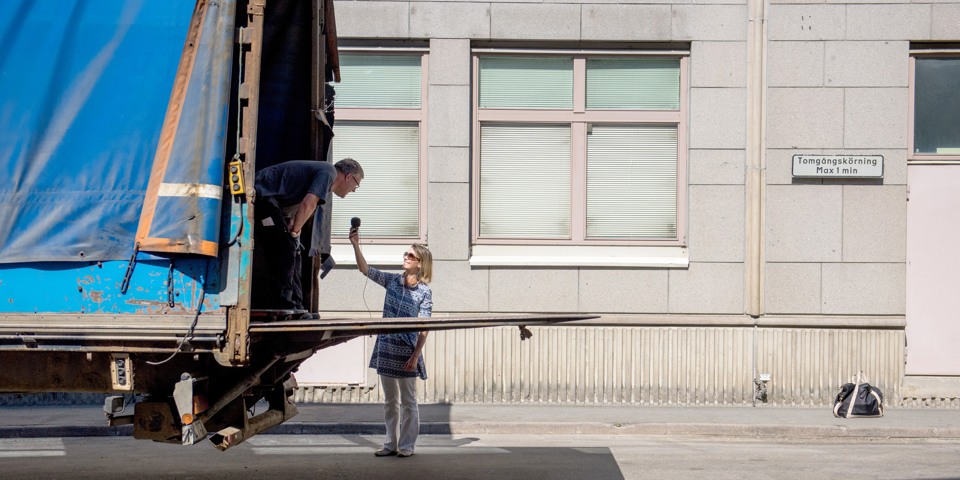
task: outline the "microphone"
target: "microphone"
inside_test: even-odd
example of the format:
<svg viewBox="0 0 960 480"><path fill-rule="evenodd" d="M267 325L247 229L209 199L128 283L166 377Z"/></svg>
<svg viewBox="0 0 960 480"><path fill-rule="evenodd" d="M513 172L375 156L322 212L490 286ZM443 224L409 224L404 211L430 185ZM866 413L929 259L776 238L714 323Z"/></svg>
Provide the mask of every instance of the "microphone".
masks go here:
<svg viewBox="0 0 960 480"><path fill-rule="evenodd" d="M361 219L358 217L352 217L351 220L351 231L354 231L359 230L358 229L361 224Z"/></svg>

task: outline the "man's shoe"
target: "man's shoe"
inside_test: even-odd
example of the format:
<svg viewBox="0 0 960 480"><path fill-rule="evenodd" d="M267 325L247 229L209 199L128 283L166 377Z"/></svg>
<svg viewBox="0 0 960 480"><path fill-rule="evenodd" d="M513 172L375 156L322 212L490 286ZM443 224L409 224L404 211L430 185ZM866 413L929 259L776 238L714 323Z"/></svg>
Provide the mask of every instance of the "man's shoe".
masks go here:
<svg viewBox="0 0 960 480"><path fill-rule="evenodd" d="M398 452L384 448L382 448L374 452L375 457L381 457L394 456L398 455Z"/></svg>
<svg viewBox="0 0 960 480"><path fill-rule="evenodd" d="M414 452L410 450L402 449L397 454L398 457L402 458L409 457L414 455Z"/></svg>

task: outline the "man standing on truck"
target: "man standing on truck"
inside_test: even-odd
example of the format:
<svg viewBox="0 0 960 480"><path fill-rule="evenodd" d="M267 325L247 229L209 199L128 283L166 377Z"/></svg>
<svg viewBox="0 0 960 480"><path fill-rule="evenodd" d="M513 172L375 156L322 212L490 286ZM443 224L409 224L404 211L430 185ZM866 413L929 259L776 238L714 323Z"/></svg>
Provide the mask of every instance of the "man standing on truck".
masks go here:
<svg viewBox="0 0 960 480"><path fill-rule="evenodd" d="M300 241L301 228L313 216L313 224L308 255L312 257L319 254L323 208L330 191L342 199L358 188L364 177L363 169L358 162L350 158L344 158L333 165L325 161L298 160L281 163L257 172L255 182L256 197L255 220L255 250L264 255L257 255L264 260L266 273L253 290L253 307L264 309L303 310L301 282L301 252L304 248Z"/></svg>

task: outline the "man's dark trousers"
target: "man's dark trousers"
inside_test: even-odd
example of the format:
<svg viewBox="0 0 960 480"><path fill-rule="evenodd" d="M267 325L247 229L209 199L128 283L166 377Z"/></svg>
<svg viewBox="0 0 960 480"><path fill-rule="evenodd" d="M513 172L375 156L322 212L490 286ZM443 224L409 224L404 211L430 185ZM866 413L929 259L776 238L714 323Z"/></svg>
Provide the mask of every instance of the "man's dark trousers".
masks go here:
<svg viewBox="0 0 960 480"><path fill-rule="evenodd" d="M292 237L287 230L282 210L273 202L266 201L258 203L256 211L254 266L254 279L252 296L253 308L260 309L287 309L302 310L301 267L301 255L303 248L298 238ZM265 218L270 218L273 224L269 226L263 225Z"/></svg>

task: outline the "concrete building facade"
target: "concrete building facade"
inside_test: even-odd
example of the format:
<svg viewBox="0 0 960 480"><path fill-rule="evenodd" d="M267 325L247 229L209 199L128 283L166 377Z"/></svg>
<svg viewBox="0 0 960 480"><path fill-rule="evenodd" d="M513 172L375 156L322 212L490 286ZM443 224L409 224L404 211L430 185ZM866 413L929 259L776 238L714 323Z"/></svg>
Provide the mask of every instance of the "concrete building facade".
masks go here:
<svg viewBox="0 0 960 480"><path fill-rule="evenodd" d="M400 255L414 239L427 242L434 256L434 315L575 312L599 315L599 319L534 330L534 338L521 343L515 327L435 332L425 349L430 378L420 392L424 402L559 402L676 405L830 405L840 385L860 371L886 394L889 405L960 408L960 357L948 347L960 341L960 327L949 285L958 286L952 266L960 266L958 212L960 126L928 151L915 135L928 124L960 119L956 113L930 113L918 104L918 59L942 61L953 73L960 61L960 1L336 1L337 31L346 66L353 56L413 55L419 59L422 104L401 114L389 109L364 118L362 110L339 104L351 81L346 68L337 96L337 128L348 128L352 121L402 121L416 126L415 163L418 191L405 209L417 218L417 229L407 237L371 235L364 246L368 261L389 271L398 268ZM574 91L578 67L589 70L593 57L677 59L678 108L649 117L617 117L621 113L568 123L575 137L577 131L622 118L627 125L664 123L676 127L676 238L662 241L590 242L590 227L569 227L582 241L485 241L480 210L489 208L481 186L483 126L510 120L516 111L486 109L479 87L486 57L538 55L585 58L586 68L574 60ZM352 269L352 254L335 220L333 254L339 267L320 284L323 315L379 315L383 292ZM298 396L307 401L380 401L374 374L365 381L301 388ZM844 157L879 162L880 174L797 174L804 161L842 162ZM391 171L356 155L368 172L364 187L382 192L368 201L384 206L394 199L395 186L370 181ZM575 223L593 208L574 179L569 201ZM960 81L945 74L939 79L956 88L941 93L945 105L958 105ZM575 92L571 116L592 114ZM584 176L573 139L572 176ZM351 217L353 204L334 203L334 213ZM353 136L346 130L337 133L348 146ZM334 155L356 154L343 145ZM535 161L533 153L513 162Z"/></svg>

